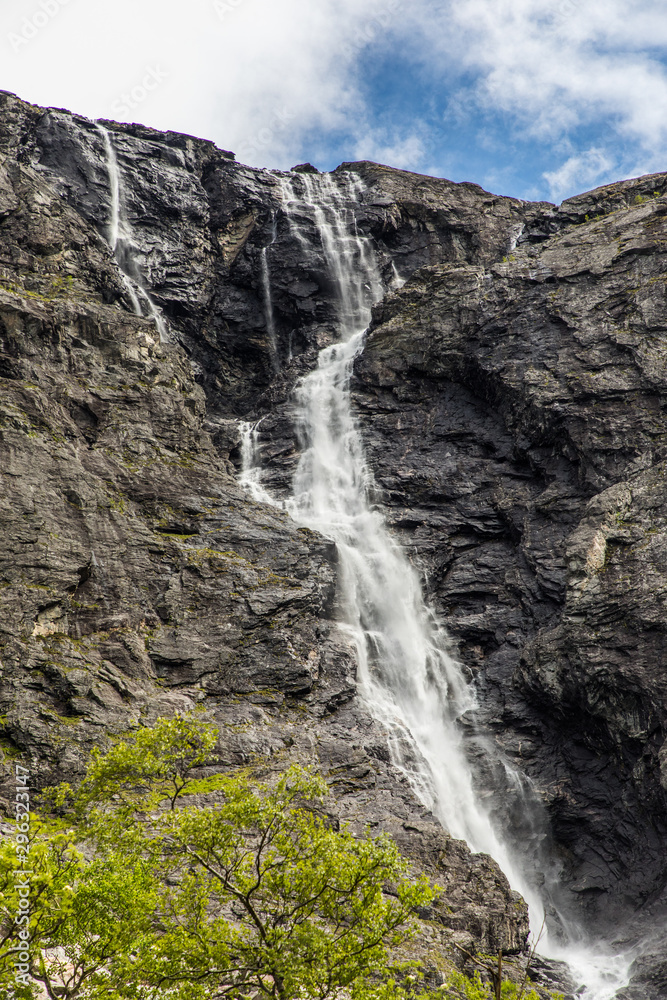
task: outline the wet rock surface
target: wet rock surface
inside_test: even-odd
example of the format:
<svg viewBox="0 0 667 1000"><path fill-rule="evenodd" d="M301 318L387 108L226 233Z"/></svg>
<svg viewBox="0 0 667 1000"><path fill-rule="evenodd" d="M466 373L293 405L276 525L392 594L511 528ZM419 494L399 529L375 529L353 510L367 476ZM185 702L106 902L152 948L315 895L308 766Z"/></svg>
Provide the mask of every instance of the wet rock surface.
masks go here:
<svg viewBox="0 0 667 1000"><path fill-rule="evenodd" d="M335 297L313 218L303 217L298 240L284 210L284 175L247 168L203 139L106 122L120 172L120 207L127 226L122 267L151 297L168 322L168 338L161 343L154 321L137 316L108 240L114 205L103 134L95 123L0 95L0 606L2 751L29 760L39 782L80 775L88 750L109 735L158 716L202 704L220 724L222 761L229 767L260 761L271 770L296 760L317 765L330 781L339 815L358 829L389 830L408 854L446 889L437 914L427 915L424 953L461 954L456 948L520 952L527 932L526 911L494 863L442 832L389 762L385 736L356 696L354 651L335 623L336 552L330 541L295 525L282 510L253 502L237 484L241 419L259 419L265 485L285 497L298 454L291 400L295 382L316 364L317 351L335 338ZM498 767L497 755L528 774L550 819L569 906L589 929L630 939L663 921L667 811L666 675L664 658L667 323L666 174L622 183L552 206L496 197L479 189L363 163L338 167L334 182L357 193L348 202L358 232L373 237L386 295L377 307L365 350L356 363L353 391L381 506L424 578L426 589L479 689L483 738L471 728L469 742L482 775ZM627 999L664 997L659 946L639 960ZM497 811L520 834L529 819L503 795ZM274 330L271 338L264 274L268 274Z"/></svg>

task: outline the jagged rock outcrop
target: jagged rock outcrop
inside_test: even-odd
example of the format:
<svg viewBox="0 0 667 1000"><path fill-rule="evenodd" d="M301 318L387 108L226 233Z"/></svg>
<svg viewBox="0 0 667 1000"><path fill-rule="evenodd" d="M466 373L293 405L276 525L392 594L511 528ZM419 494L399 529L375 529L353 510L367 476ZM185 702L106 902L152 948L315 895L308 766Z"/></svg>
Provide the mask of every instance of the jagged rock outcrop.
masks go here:
<svg viewBox="0 0 667 1000"><path fill-rule="evenodd" d="M61 111L39 109L0 93L0 514L3 536L0 599L2 749L29 758L40 781L79 774L92 744L143 719L200 704L221 724L221 756L228 767L259 758L268 769L292 760L314 763L330 778L340 815L360 828L389 829L414 860L446 885L445 902L428 926L446 952L452 931L467 948L520 950L527 929L525 911L494 864L441 832L389 763L384 734L355 697L354 653L335 623L336 554L330 541L295 525L281 510L253 502L237 483L241 418L261 420L266 485L285 497L298 454L290 403L293 387L335 335L335 298L313 221L304 217L298 240L285 214L280 176L236 164L233 155L192 137L106 122L119 168L129 267L166 319L170 336L161 343L154 321L134 315L128 286L107 244L115 205L103 132L96 124ZM350 208L359 231L373 238L386 289L355 371L354 396L380 500L480 688L480 720L507 759L529 774L548 812L570 906L592 930L640 936L664 920L667 753L664 647L667 324L665 244L667 174L620 183L554 206L496 197L480 189L361 162L337 168L361 187ZM630 999L660 997L661 944L641 962ZM469 742L482 774L495 766L489 747L470 726ZM497 810L520 835L527 818L501 794ZM275 352L267 319L263 265L270 279Z"/></svg>

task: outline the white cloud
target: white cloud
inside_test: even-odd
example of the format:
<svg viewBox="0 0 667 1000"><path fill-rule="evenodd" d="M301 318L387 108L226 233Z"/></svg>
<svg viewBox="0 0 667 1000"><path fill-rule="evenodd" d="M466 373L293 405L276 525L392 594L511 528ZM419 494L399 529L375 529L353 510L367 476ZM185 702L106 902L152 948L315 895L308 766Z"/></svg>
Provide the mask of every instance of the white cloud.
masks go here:
<svg viewBox="0 0 667 1000"><path fill-rule="evenodd" d="M450 74L452 63L474 77L474 83L450 102L455 106L460 100L465 111L501 112L514 116L515 127L542 144L554 143L575 129L607 122L608 136L604 151L605 162L616 155L617 170L625 165L617 149L625 141L639 146L647 159L667 165L667 69L659 57L667 55L667 19L663 0L519 0L429 0L411 9L412 30L420 30L431 61L446 58ZM574 180L592 172L590 155L584 153L579 167L573 166L576 156L562 165L562 177L570 176Z"/></svg>
<svg viewBox="0 0 667 1000"><path fill-rule="evenodd" d="M576 190L581 191L598 185L612 179L610 175L614 165L614 161L602 148L592 148L581 153L571 156L556 170L545 172L544 176L549 185L552 199L558 201Z"/></svg>
<svg viewBox="0 0 667 1000"><path fill-rule="evenodd" d="M419 164L423 161L425 153L423 139L417 133L411 133L403 137L395 136L388 141L386 136L381 131L370 128L357 142L354 151L355 158L361 160L367 160L403 169L414 169L415 164Z"/></svg>
<svg viewBox="0 0 667 1000"><path fill-rule="evenodd" d="M419 171L441 156L443 165L454 162L446 145L449 123L464 128L477 117L477 149L485 150L480 112L494 122L503 114L509 138L528 137L554 160L547 176L554 192L573 193L567 186L591 183L607 173L629 174L667 166L667 71L661 59L667 52L667 21L663 0L431 0L192 0L186 5L179 0L12 0L0 9L0 85L35 103L68 107L91 117L110 117L193 133L212 139L254 165L287 167L326 145L323 134L345 135L351 156L368 157ZM419 122L420 109L386 126L387 112L376 117L363 98L364 55L370 47L393 47L398 58L408 53L424 72L424 101L448 114L442 134L426 134ZM501 149L493 168L500 178L506 162Z"/></svg>
<svg viewBox="0 0 667 1000"><path fill-rule="evenodd" d="M343 128L347 117L358 112L363 117L352 71L360 52L389 26L402 0L191 0L186 6L179 0L15 0L0 12L0 86L36 103L66 107L92 117L109 117L198 134L231 149L244 151L248 160L256 165L287 166L309 130ZM142 96L142 82L151 67L160 70L161 82L136 102L131 93ZM44 5L57 12L46 16ZM34 20L47 22L35 30Z"/></svg>

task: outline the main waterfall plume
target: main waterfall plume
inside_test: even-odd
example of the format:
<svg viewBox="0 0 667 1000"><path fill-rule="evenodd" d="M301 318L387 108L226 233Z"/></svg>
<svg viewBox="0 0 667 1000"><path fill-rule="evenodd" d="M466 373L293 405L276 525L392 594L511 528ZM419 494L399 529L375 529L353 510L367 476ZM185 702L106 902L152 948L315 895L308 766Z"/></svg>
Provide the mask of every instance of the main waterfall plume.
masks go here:
<svg viewBox="0 0 667 1000"><path fill-rule="evenodd" d="M326 174L319 183L311 177L305 177L305 201L312 206L327 263L336 283L341 342L321 351L317 368L298 385L296 425L302 453L294 481L294 496L287 506L295 519L335 539L340 559L339 597L342 619L357 649L362 697L389 734L394 763L405 773L419 797L435 810L452 835L468 841L476 849L502 859L504 853L488 819L477 803L453 719L473 707L473 696L458 664L448 655L446 639L423 602L417 575L386 529L380 512L370 507L367 494L371 480L360 435L350 407L349 379L354 358L362 348L372 303L380 298L383 289L370 242L350 230L347 204L358 196L359 181L347 176L339 189ZM292 190L284 206L288 214L303 203ZM437 762L448 760L446 772Z"/></svg>
<svg viewBox="0 0 667 1000"><path fill-rule="evenodd" d="M404 774L419 799L431 809L452 836L465 840L474 851L491 854L530 905L532 930L537 936L545 919L545 903L555 913L551 900L542 898L527 876L519 854L498 830L477 789L457 720L475 709L475 692L451 652L446 633L423 598L418 575L386 527L381 512L368 500L373 478L366 462L362 439L350 404L349 383L353 362L363 347L373 305L384 291L371 241L357 232L352 208L362 196L363 187L357 175L344 172L340 177L304 175L278 178L288 227L306 254L314 253L302 230L302 219L312 219L321 243L320 250L335 287L339 341L320 352L317 368L298 384L295 396L297 433L301 455L293 481L293 495L286 505L294 520L335 540L339 559L338 599L340 623L357 650L360 696L386 732L393 764ZM545 952L568 961L589 1000L608 1000L627 980L627 959L595 954L577 941L581 932L560 916L557 927L562 939L542 941ZM256 499L271 499L259 483L256 428L244 424L243 479Z"/></svg>

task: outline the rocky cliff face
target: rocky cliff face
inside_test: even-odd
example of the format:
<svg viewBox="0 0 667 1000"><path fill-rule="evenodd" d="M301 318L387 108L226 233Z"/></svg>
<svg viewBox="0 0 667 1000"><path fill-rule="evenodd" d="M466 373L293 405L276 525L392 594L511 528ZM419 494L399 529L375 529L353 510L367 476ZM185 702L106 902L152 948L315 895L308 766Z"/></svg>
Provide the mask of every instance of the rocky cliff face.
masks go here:
<svg viewBox="0 0 667 1000"><path fill-rule="evenodd" d="M116 201L103 129L66 112L34 108L5 93L0 98L0 381L2 749L29 760L40 782L80 773L89 747L133 724L200 704L219 722L225 765L257 761L270 770L294 759L315 763L329 777L338 814L361 827L388 828L413 858L446 886L445 902L426 926L423 949L522 949L527 914L495 865L442 832L390 764L384 734L356 696L354 653L335 621L335 547L274 508L253 502L238 484L240 419L259 419L265 485L286 496L298 453L292 417L291 389L336 335L334 293L313 219L302 218L298 239L285 214L281 176L244 167L210 142L105 122L121 178ZM667 749L663 637L667 563L665 528L667 266L664 262L667 174L614 185L554 207L491 196L480 189L361 163L337 168L361 183L352 209L358 231L373 238L386 291L355 369L354 395L380 501L477 682L483 731L531 778L548 814L570 907L589 928L612 936L658 928L664 916ZM658 942L638 967L629 998L666 996L664 953ZM134 309L125 271L165 318L167 337ZM469 748L493 787L503 787L488 744L470 727ZM501 794L497 814L520 837L528 819ZM114 259L108 241L119 206L126 225Z"/></svg>
<svg viewBox="0 0 667 1000"><path fill-rule="evenodd" d="M662 196L667 178L661 175L571 199L555 216L561 231L535 243L529 229L513 253L489 266L428 266L379 308L357 371L356 394L379 487L395 528L424 570L433 602L442 612L482 690L481 714L499 746L536 782L549 813L567 884L591 923L613 933L632 913L664 927L667 674L664 654L667 541L665 537L665 326L667 314L664 244L667 210ZM661 997L667 988L664 962L654 975Z"/></svg>

